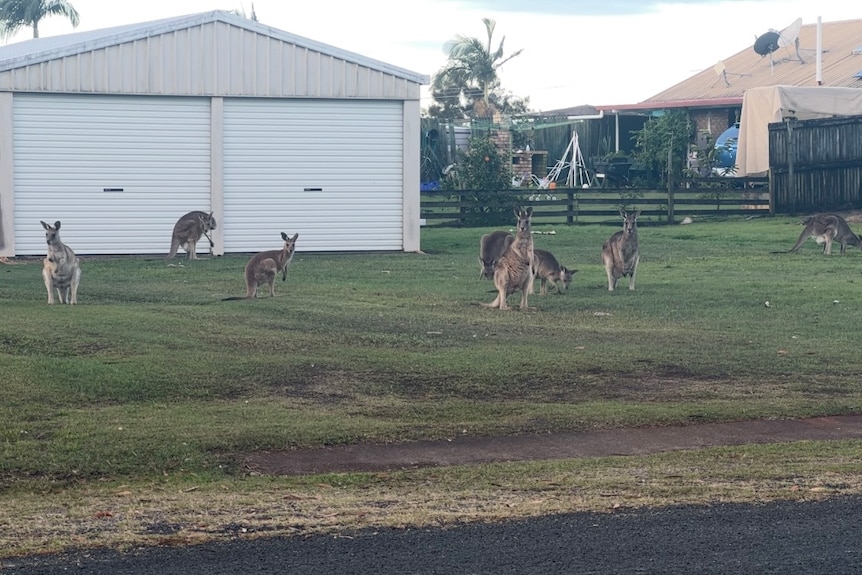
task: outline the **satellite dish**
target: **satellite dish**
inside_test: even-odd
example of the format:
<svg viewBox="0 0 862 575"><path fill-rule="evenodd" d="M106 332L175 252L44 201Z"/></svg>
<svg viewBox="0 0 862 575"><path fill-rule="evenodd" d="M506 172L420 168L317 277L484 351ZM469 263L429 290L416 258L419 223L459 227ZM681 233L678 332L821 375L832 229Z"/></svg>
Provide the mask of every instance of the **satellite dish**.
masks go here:
<svg viewBox="0 0 862 575"><path fill-rule="evenodd" d="M792 45L797 42L799 33L802 25L802 18L797 18L794 22L779 32L772 29L756 38L754 46L754 51L763 57L774 52L779 48Z"/></svg>
<svg viewBox="0 0 862 575"><path fill-rule="evenodd" d="M755 52L761 56L765 56L777 50L779 47L780 34L774 30L770 30L760 36L756 39L753 47Z"/></svg>
<svg viewBox="0 0 862 575"><path fill-rule="evenodd" d="M797 40L802 24L802 18L797 18L794 22L779 33L778 46L783 47L791 45Z"/></svg>

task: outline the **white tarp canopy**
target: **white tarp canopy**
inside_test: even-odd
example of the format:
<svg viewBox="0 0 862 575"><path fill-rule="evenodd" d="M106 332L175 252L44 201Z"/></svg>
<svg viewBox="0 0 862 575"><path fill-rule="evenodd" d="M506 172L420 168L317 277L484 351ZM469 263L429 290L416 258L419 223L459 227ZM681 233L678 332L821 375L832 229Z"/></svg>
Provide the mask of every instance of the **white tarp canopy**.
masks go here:
<svg viewBox="0 0 862 575"><path fill-rule="evenodd" d="M748 176L765 175L769 168L769 154L768 147L769 135L768 124L781 121L788 116L793 116L800 120L827 118L838 116L862 115L862 89L837 87L766 86L744 91L736 161L736 176Z"/></svg>

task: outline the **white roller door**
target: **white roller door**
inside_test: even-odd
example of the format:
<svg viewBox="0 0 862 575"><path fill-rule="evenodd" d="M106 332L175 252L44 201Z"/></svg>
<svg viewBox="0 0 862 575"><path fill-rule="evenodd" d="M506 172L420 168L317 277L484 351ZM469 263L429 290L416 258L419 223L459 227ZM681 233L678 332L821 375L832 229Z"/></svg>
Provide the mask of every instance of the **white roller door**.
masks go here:
<svg viewBox="0 0 862 575"><path fill-rule="evenodd" d="M279 247L281 243L279 232L300 233L297 251L401 250L403 243L402 221L403 217L403 106L401 102L370 101L226 99L224 105L224 233L225 251L248 252Z"/></svg>
<svg viewBox="0 0 862 575"><path fill-rule="evenodd" d="M168 253L173 225L179 216L191 210L210 208L211 153L210 138L210 100L203 98L186 98L15 94L13 102L16 255L45 254L44 233L39 221L62 221L61 238L80 254Z"/></svg>

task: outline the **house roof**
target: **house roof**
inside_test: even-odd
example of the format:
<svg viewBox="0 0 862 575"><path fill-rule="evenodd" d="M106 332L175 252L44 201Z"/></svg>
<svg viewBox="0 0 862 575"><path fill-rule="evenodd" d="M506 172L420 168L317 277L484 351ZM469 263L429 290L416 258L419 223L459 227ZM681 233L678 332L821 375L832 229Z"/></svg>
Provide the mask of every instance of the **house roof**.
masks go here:
<svg viewBox="0 0 862 575"><path fill-rule="evenodd" d="M319 42L270 27L229 12L217 10L146 22L56 36L28 40L0 47L0 72L53 60L165 34L169 34L197 26L219 22L260 34L409 81L424 85L429 83L429 76L394 66Z"/></svg>
<svg viewBox="0 0 862 575"><path fill-rule="evenodd" d="M693 108L738 106L742 104L743 94L749 88L784 85L795 86L817 86L817 23L801 25L798 36L798 51L794 43L780 48L764 57L754 50L754 44L689 78L637 104L617 106L596 106L601 110L652 110L664 108ZM822 56L821 61L822 86L862 88L862 19L821 23Z"/></svg>
<svg viewBox="0 0 862 575"><path fill-rule="evenodd" d="M579 105L570 107L558 109L532 114L538 116L543 115L556 117L571 116L584 116L595 115L599 113L599 111L595 106L589 105Z"/></svg>

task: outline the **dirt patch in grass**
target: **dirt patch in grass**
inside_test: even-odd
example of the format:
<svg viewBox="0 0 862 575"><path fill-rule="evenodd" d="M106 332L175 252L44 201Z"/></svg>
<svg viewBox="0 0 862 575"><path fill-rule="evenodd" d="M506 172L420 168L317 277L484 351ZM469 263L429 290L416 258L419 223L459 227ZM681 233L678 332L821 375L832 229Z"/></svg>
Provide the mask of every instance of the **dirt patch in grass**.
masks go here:
<svg viewBox="0 0 862 575"><path fill-rule="evenodd" d="M511 461L530 461L623 455L639 455L718 446L862 438L862 414L793 420L763 420L662 427L613 429L600 431L554 434L537 434L495 437L457 437L443 441L424 441L379 445L357 445L250 453L241 456L241 461L251 472L269 475L298 475L339 472L360 472Z"/></svg>

